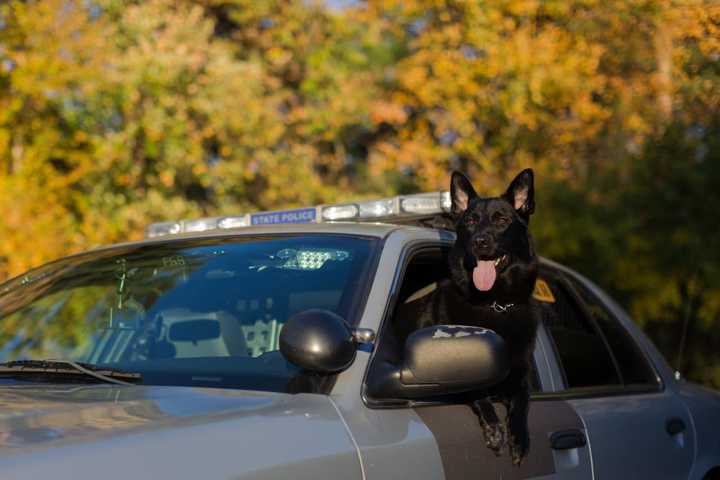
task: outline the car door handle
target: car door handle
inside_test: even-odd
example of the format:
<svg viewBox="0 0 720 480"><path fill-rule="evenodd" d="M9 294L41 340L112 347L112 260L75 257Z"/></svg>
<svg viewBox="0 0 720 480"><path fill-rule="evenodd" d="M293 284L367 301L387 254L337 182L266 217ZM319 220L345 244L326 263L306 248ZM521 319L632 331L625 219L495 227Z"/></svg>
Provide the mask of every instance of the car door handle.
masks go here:
<svg viewBox="0 0 720 480"><path fill-rule="evenodd" d="M582 447L586 445L586 439L585 435L581 430L575 429L565 430L554 432L550 437L551 448L555 450L565 450Z"/></svg>
<svg viewBox="0 0 720 480"><path fill-rule="evenodd" d="M666 430L669 435L673 436L682 433L686 430L686 426L683 420L674 416L666 421Z"/></svg>

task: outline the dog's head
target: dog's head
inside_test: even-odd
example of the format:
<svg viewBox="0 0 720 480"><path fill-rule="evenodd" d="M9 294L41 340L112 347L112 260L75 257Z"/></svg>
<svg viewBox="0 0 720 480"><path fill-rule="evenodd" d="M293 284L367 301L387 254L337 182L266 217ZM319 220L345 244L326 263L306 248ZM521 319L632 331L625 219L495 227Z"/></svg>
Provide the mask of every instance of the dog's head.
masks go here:
<svg viewBox="0 0 720 480"><path fill-rule="evenodd" d="M530 216L534 210L533 170L525 169L513 180L505 193L498 197L482 198L478 196L467 177L459 172L453 172L451 182L452 216L455 223L457 239L450 255L450 267L453 280L463 293L478 301L513 303L526 302L532 293L537 273L537 259L534 252L528 226Z"/></svg>

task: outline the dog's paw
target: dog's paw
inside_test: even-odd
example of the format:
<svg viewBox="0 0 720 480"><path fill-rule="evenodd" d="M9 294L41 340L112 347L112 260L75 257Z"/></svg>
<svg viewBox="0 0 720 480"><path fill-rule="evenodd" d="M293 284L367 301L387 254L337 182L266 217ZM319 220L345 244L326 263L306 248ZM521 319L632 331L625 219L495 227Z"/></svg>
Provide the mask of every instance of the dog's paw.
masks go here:
<svg viewBox="0 0 720 480"><path fill-rule="evenodd" d="M502 452L503 448L506 444L506 434L504 429L501 424L496 424L494 425L488 425L483 428L483 432L487 448L488 448L494 452L496 456L500 456Z"/></svg>
<svg viewBox="0 0 720 480"><path fill-rule="evenodd" d="M519 467L524 459L526 458L529 452L529 438L525 437L521 439L516 438L511 436L509 443L509 451L512 462L515 466Z"/></svg>
<svg viewBox="0 0 720 480"><path fill-rule="evenodd" d="M527 452L523 452L514 446L510 446L510 454L512 462L515 466L520 467L524 459L527 455Z"/></svg>

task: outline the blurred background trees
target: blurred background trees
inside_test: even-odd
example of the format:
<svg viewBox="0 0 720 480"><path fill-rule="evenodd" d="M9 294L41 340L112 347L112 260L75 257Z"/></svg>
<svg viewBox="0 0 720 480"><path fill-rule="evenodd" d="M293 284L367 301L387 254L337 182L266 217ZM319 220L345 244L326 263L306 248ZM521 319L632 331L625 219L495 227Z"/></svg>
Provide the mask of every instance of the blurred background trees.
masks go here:
<svg viewBox="0 0 720 480"><path fill-rule="evenodd" d="M467 170L480 191L496 194L516 171L529 165L537 171L539 205L533 228L540 253L577 268L614 294L656 341L671 362L692 378L720 388L720 110L720 5L709 0L427 1L314 2L303 0L147 0L11 0L0 5L0 279L60 256L108 242L140 238L145 225L153 221L288 207L446 188L450 169ZM684 352L679 351L680 337L687 337Z"/></svg>

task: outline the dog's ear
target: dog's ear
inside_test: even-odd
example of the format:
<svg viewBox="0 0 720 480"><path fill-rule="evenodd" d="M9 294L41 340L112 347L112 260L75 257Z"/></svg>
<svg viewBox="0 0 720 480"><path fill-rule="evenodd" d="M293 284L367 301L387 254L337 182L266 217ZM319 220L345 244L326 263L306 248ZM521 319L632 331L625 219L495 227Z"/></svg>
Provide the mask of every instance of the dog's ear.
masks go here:
<svg viewBox="0 0 720 480"><path fill-rule="evenodd" d="M535 208L534 195L534 175L532 169L525 169L516 176L503 196L516 210L520 215L526 218L533 213Z"/></svg>
<svg viewBox="0 0 720 480"><path fill-rule="evenodd" d="M452 173L450 190L452 203L451 213L454 215L458 215L464 212L467 208L470 200L478 196L477 195L469 179L462 173L457 170Z"/></svg>

